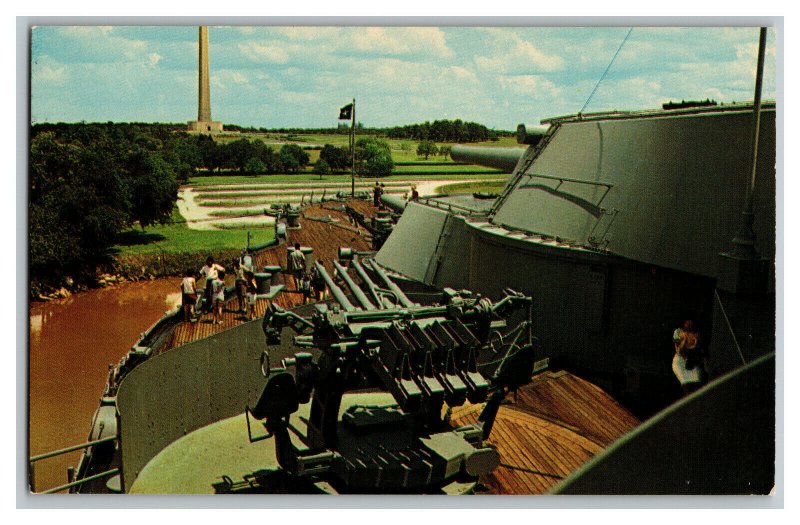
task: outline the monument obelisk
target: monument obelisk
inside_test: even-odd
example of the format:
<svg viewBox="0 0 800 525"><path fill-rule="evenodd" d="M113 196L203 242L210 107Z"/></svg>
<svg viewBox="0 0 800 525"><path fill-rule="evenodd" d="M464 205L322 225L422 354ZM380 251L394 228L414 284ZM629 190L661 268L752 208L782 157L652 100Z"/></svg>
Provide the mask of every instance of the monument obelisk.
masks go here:
<svg viewBox="0 0 800 525"><path fill-rule="evenodd" d="M199 49L198 60L198 116L197 121L189 122L189 131L200 133L218 133L223 131L223 126L221 121L213 121L211 117L210 98L210 73L208 49L208 28L205 26L199 26L199 38L198 45Z"/></svg>

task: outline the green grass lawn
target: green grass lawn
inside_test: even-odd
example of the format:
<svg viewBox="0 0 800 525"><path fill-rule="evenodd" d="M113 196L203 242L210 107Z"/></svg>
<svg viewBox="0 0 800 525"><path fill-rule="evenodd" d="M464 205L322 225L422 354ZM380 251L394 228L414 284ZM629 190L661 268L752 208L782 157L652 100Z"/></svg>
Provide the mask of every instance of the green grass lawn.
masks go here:
<svg viewBox="0 0 800 525"><path fill-rule="evenodd" d="M505 181L500 181L498 182L478 182L458 183L445 185L438 188L436 192L448 195L480 193L500 193L505 185Z"/></svg>
<svg viewBox="0 0 800 525"><path fill-rule="evenodd" d="M120 234L120 243L114 247L120 255L139 255L165 253L189 253L198 252L213 253L226 250L241 249L247 245L247 231L251 232L250 244L254 245L268 242L274 238L274 226L257 226L220 230L194 230L188 228L176 208L173 212L173 224L150 226L143 231L138 228L129 230Z"/></svg>

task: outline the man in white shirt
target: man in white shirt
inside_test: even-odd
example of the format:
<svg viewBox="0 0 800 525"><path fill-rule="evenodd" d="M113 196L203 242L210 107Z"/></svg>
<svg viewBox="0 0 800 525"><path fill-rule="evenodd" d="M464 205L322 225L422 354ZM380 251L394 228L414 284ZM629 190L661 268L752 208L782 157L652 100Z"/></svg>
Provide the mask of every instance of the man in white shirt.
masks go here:
<svg viewBox="0 0 800 525"><path fill-rule="evenodd" d="M211 312L213 304L212 297L212 282L218 277L218 273L220 270L224 271L224 267L214 262L213 257L209 256L206 261L206 265L200 270L200 276L206 278L203 308L205 312Z"/></svg>

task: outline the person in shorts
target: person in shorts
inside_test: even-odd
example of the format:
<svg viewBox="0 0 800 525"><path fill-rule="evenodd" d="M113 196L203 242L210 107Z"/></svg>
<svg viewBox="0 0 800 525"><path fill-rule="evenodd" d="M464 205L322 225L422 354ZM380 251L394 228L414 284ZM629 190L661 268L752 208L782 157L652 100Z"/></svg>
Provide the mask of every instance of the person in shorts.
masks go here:
<svg viewBox="0 0 800 525"><path fill-rule="evenodd" d="M206 261L206 265L199 271L200 275L206 279L203 309L207 312L211 312L213 309L212 284L217 277L218 273L220 270L224 271L224 267L216 263L213 257L209 256Z"/></svg>
<svg viewBox="0 0 800 525"><path fill-rule="evenodd" d="M312 296L312 290L311 281L310 277L307 272L303 274L301 284L301 288L303 296L303 304L307 303L311 300Z"/></svg>
<svg viewBox="0 0 800 525"><path fill-rule="evenodd" d="M216 277L212 282L212 292L214 319L215 324L222 324L223 302L224 304L225 287L224 278L225 274L224 270L219 270Z"/></svg>
<svg viewBox="0 0 800 525"><path fill-rule="evenodd" d="M320 271L319 272L316 266L312 269L311 276L311 285L314 293L315 301L321 301L325 299L326 291L326 283ZM319 260L319 264L324 267L324 262Z"/></svg>
<svg viewBox="0 0 800 525"><path fill-rule="evenodd" d="M247 312L247 317L251 320L256 318L256 309L255 311L257 296L257 285L253 271L248 271L245 273L246 289L246 298L248 311Z"/></svg>
<svg viewBox="0 0 800 525"><path fill-rule="evenodd" d="M195 305L197 301L197 297L196 282L192 270L188 269L184 273L184 277L181 283L182 299L182 306L184 321L194 322L195 312Z"/></svg>
<svg viewBox="0 0 800 525"><path fill-rule="evenodd" d="M233 263L235 275L235 288L238 301L238 311L241 313L245 313L245 300L246 286L245 273L246 269L242 263L238 260Z"/></svg>
<svg viewBox="0 0 800 525"><path fill-rule="evenodd" d="M301 290L301 283L303 275L306 270L305 255L302 251L299 243L295 243L294 250L289 255L289 266L295 282L295 287L297 291Z"/></svg>

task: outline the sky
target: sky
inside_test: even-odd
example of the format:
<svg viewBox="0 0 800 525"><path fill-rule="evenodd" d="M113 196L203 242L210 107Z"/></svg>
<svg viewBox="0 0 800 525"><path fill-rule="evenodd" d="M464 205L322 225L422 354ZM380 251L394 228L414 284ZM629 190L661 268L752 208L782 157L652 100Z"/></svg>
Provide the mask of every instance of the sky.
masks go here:
<svg viewBox="0 0 800 525"><path fill-rule="evenodd" d="M356 98L356 119L368 127L383 127L444 119L475 121L497 130L514 130L519 123L537 124L541 119L579 112L589 100L584 111L653 109L670 100L712 99L721 102L753 100L759 29L751 27L634 27L595 93L589 97L626 36L629 27L367 27L311 26L273 27L210 27L209 32L212 118L224 123L267 128L296 127L336 127L339 107ZM197 26L37 26L31 32L31 122L186 122L197 118ZM776 98L776 42L774 29L769 31L762 98Z"/></svg>

